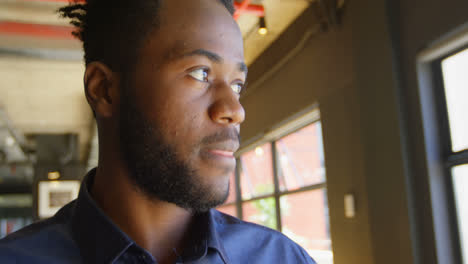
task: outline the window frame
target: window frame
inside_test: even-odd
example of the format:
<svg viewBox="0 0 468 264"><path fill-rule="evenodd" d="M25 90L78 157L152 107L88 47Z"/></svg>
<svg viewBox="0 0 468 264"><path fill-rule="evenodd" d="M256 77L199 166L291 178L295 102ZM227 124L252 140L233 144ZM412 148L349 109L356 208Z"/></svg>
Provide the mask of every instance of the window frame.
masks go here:
<svg viewBox="0 0 468 264"><path fill-rule="evenodd" d="M451 169L458 165L468 164L468 150L453 152L445 93L442 68L442 61L450 56L468 48L468 28L459 31L444 37L430 45L429 47L418 54L416 66L418 77L418 83L425 149L425 154L430 192L435 241L438 263L462 263L463 259L455 199Z"/></svg>
<svg viewBox="0 0 468 264"><path fill-rule="evenodd" d="M250 202L270 198L274 198L275 202L276 230L282 232L283 230L280 200L283 196L317 190L324 190L327 195L327 181L326 177L322 182L305 186L291 190L280 190L279 177L280 172L279 157L277 146L277 141L306 127L321 121L320 117L320 113L317 106L314 105L297 114L276 126L260 136L242 146L236 154L235 185L236 196L234 201L229 203L224 204L220 207L236 205L236 217L245 220L242 209L244 204ZM254 150L256 147L268 144L271 148L271 154L273 170L273 179L274 189L272 193L257 196L247 199L242 199L241 180L241 156L245 153ZM325 217L328 230L330 230L330 221L329 212ZM322 138L321 151L324 152L322 131L319 132ZM326 207L328 212L328 197L325 198Z"/></svg>
<svg viewBox="0 0 468 264"><path fill-rule="evenodd" d="M448 112L447 99L445 93L444 87L445 87L443 76L442 66L442 62L449 57L458 53L465 50L468 50L468 41L463 47L458 48L452 52L447 54L440 58L432 62L434 78L436 85L434 93L436 95L436 99L435 106L438 111L438 117L440 129L440 141L442 144L442 150L443 158L445 161L445 165L447 169L451 169L456 166L466 164L468 164L468 149L463 150L461 151L453 152L453 147L451 138L450 127Z"/></svg>

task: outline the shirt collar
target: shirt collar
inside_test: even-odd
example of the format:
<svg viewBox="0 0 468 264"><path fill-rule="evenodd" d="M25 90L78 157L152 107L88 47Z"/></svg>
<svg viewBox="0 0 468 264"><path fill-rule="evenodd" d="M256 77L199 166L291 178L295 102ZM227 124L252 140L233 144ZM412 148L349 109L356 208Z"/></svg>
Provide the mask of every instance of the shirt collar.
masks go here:
<svg viewBox="0 0 468 264"><path fill-rule="evenodd" d="M229 264L231 263L228 258L219 233L220 229L223 228L224 220L220 217L220 213L214 209L211 209L208 214L208 240L207 238L208 243L208 247L217 250L225 264Z"/></svg>
<svg viewBox="0 0 468 264"><path fill-rule="evenodd" d="M79 195L74 205L73 214L71 220L71 229L75 240L85 263L111 263L118 259L129 247L136 243L120 230L104 212L100 209L91 196L89 191L93 183L96 170L95 168L88 173L84 179L80 189ZM219 231L223 224L223 220L215 209L212 209L206 213L199 215L201 239L202 243L197 243L199 247L194 247L192 252L186 252L185 256L197 256L202 257L206 255L208 248L216 250L219 254L225 264L230 264L227 255L220 238Z"/></svg>
<svg viewBox="0 0 468 264"><path fill-rule="evenodd" d="M89 193L89 189L92 185L96 171L93 168L83 180L71 220L71 228L74 238L78 245L82 257L85 263L111 263L127 250L134 242L112 222L97 205Z"/></svg>

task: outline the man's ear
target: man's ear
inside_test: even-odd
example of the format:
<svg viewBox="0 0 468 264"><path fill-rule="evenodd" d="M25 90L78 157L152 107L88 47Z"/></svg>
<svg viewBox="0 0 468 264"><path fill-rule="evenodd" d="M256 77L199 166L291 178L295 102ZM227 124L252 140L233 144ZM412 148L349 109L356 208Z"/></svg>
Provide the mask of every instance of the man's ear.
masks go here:
<svg viewBox="0 0 468 264"><path fill-rule="evenodd" d="M119 99L119 77L107 66L101 62L92 62L87 65L84 76L84 80L85 92L87 100L96 115L102 117L111 117L115 112L117 108Z"/></svg>

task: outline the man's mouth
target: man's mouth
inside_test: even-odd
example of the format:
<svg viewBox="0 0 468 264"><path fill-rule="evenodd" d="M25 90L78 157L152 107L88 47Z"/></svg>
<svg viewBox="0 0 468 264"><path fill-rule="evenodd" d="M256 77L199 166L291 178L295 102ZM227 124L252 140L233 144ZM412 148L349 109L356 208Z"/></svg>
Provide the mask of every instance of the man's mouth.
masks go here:
<svg viewBox="0 0 468 264"><path fill-rule="evenodd" d="M212 158L224 160L222 159L235 159L234 155L235 151L239 148L239 142L229 140L229 141L220 142L216 144L211 144L205 147L204 150L206 154Z"/></svg>
<svg viewBox="0 0 468 264"><path fill-rule="evenodd" d="M226 151L214 149L215 150L208 150L212 153L216 155L218 155L224 157L230 158L234 158L234 152L232 151Z"/></svg>

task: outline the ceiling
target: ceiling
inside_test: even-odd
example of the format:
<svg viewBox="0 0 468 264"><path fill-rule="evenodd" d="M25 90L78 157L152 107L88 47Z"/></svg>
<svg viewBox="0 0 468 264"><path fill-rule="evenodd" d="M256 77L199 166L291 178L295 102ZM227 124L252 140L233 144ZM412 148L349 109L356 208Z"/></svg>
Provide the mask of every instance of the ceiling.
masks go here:
<svg viewBox="0 0 468 264"><path fill-rule="evenodd" d="M35 134L51 133L55 134L72 133L78 134L81 152L80 159L96 158L95 153L88 154L92 145L96 153L97 139L93 144L94 125L93 117L84 97L82 81L84 69L80 42L68 35L71 29L63 19L59 19L55 11L65 4L66 0L0 0L0 114L0 140L0 149L12 158L24 159L26 154L21 152L28 148L28 143L21 143L21 138L28 138ZM246 13L240 14L237 20L244 38L246 64L250 65L307 7L310 2L306 0L253 0L250 4L263 5L269 34L265 35L258 34L258 16ZM19 142L15 149L8 138L12 138ZM8 158L0 159L0 163L8 163ZM2 125L6 121L9 125L2 130Z"/></svg>

